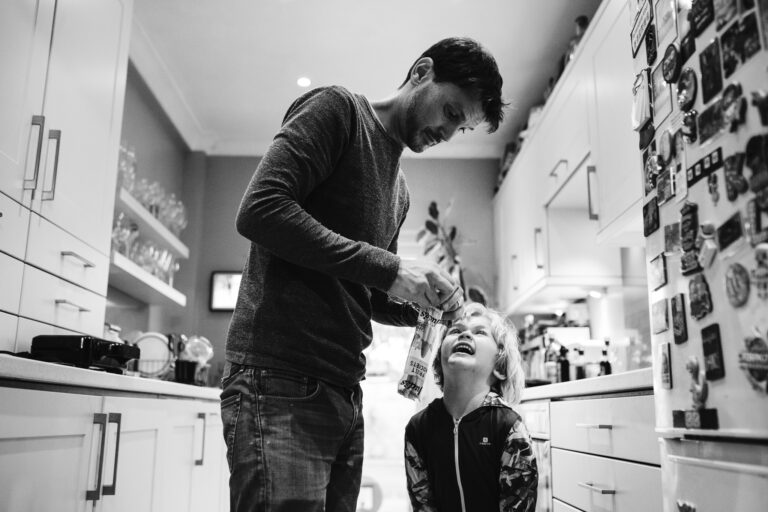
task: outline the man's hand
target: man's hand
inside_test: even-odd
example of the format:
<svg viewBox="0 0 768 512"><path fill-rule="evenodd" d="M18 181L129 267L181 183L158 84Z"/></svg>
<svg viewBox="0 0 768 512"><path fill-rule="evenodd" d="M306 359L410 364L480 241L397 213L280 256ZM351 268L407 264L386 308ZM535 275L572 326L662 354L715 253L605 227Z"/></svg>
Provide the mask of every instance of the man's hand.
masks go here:
<svg viewBox="0 0 768 512"><path fill-rule="evenodd" d="M408 301L416 303L423 307L440 308L459 285L455 283L449 274L435 263L418 260L401 260L397 276L388 293Z"/></svg>

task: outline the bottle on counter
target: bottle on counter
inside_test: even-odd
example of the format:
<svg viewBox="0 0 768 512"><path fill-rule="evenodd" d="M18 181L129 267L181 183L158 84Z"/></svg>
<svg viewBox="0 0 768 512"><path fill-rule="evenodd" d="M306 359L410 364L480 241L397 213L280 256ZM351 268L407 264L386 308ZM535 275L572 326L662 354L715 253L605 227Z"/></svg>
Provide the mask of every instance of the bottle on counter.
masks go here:
<svg viewBox="0 0 768 512"><path fill-rule="evenodd" d="M577 348L577 356L574 362L574 380L580 380L586 378L586 361L584 355L584 348Z"/></svg>
<svg viewBox="0 0 768 512"><path fill-rule="evenodd" d="M604 338L605 345L602 351L601 359L599 363L600 367L599 375L610 375L612 371L611 363L608 358L608 350L610 342L610 338Z"/></svg>
<svg viewBox="0 0 768 512"><path fill-rule="evenodd" d="M557 382L565 382L570 380L570 363L568 359L567 355L569 351L565 346L561 346L557 360Z"/></svg>
<svg viewBox="0 0 768 512"><path fill-rule="evenodd" d="M558 373L557 360L557 353L555 347L556 342L550 336L547 346L544 359L545 359L544 365L545 371L545 379L553 383L557 382Z"/></svg>

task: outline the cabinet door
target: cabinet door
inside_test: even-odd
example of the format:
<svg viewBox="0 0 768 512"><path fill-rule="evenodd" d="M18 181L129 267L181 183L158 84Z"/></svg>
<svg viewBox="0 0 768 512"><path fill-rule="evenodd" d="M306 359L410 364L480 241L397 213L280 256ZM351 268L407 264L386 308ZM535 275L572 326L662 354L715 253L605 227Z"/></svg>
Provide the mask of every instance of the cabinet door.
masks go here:
<svg viewBox="0 0 768 512"><path fill-rule="evenodd" d="M0 124L0 190L17 201L28 204L37 178L35 170L39 165L40 152L38 145L42 140L44 120L42 114L46 69L50 44L55 1L51 0L3 0L0 4L0 88L0 110L2 117Z"/></svg>
<svg viewBox="0 0 768 512"><path fill-rule="evenodd" d="M45 92L44 172L33 203L33 208L55 224L89 244L104 254L108 254L110 243L110 229L117 169L117 160L126 72L131 0L83 0L75 2L58 2Z"/></svg>
<svg viewBox="0 0 768 512"><path fill-rule="evenodd" d="M226 459L226 449L223 438L223 428L218 403L207 404L203 409L198 401L198 419L203 419L203 440L201 458L196 460L193 470L191 511L196 512L225 511L229 506L228 478L229 474Z"/></svg>
<svg viewBox="0 0 768 512"><path fill-rule="evenodd" d="M599 222L601 233L613 232L619 235L630 230L623 243L643 244L641 206L642 180L641 161L638 155L638 134L631 129L632 92L630 87L633 74L630 44L627 27L631 26L629 8L626 2L615 1L609 3L597 23L594 34L590 39L590 46L594 45L592 59L593 109L593 129L592 138L597 179ZM631 231L640 228L639 233Z"/></svg>
<svg viewBox="0 0 768 512"><path fill-rule="evenodd" d="M0 462L0 510L11 512L85 511L89 504L87 492L96 490L96 469L103 454L101 442L104 425L103 417L97 414L101 410L102 398L93 396L11 388L0 388Z"/></svg>

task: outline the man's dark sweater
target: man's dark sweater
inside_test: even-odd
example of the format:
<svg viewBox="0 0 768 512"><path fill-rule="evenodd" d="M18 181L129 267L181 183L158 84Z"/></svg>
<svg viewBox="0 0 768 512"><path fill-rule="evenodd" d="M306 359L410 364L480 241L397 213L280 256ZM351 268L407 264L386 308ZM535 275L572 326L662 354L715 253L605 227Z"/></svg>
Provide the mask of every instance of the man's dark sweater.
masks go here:
<svg viewBox="0 0 768 512"><path fill-rule="evenodd" d="M353 386L365 376L365 358L361 351L371 343L371 319L396 325L416 325L417 313L411 306L391 300L386 293L396 278L400 259L395 255L399 230L409 207L408 189L398 163L403 147L387 133L366 99L337 86L312 90L295 101L286 114L281 129L258 166L240 205L236 223L238 232L252 241L227 339L226 358L233 363L294 370L337 385Z"/></svg>

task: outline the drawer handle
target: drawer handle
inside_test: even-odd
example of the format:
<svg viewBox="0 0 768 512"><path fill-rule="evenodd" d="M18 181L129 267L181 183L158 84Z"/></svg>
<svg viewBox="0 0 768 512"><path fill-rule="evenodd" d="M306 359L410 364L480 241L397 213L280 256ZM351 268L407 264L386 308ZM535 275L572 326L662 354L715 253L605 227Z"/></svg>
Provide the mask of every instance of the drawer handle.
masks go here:
<svg viewBox="0 0 768 512"><path fill-rule="evenodd" d="M73 307L79 310L79 312L90 312L91 310L87 308L81 306L73 302L66 299L57 299L56 298L55 303L57 306L62 305L68 305Z"/></svg>
<svg viewBox="0 0 768 512"><path fill-rule="evenodd" d="M84 268L94 268L95 264L86 259L73 251L61 251L61 257L71 257L78 260L83 263Z"/></svg>
<svg viewBox="0 0 768 512"><path fill-rule="evenodd" d="M613 495L616 494L616 490L612 489L601 488L596 486L590 482L578 482L577 484L581 487L585 488L593 492L597 492L601 494Z"/></svg>
<svg viewBox="0 0 768 512"><path fill-rule="evenodd" d="M594 424L582 423L578 423L574 426L578 428L593 429L601 429L612 430L613 426L614 425L606 424Z"/></svg>

